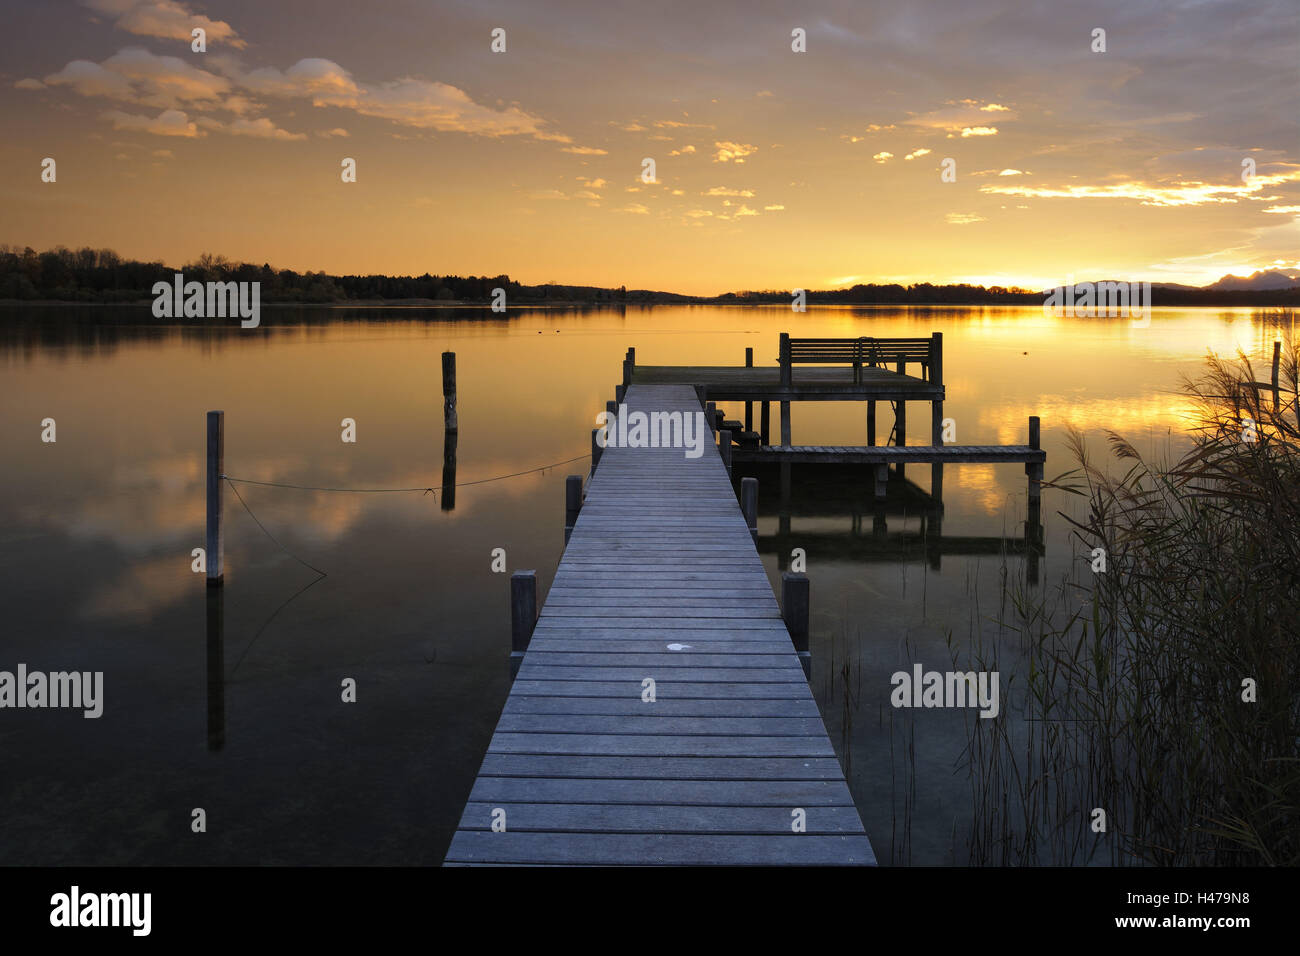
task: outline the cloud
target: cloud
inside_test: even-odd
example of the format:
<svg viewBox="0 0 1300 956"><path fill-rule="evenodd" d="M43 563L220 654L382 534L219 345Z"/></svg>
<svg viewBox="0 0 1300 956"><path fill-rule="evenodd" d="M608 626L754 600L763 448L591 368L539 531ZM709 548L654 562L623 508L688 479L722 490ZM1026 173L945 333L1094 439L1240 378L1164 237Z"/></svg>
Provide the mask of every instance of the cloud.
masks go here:
<svg viewBox="0 0 1300 956"><path fill-rule="evenodd" d="M654 121L653 125L658 128L689 128L712 129L716 128L711 124L691 123L687 122L667 120Z"/></svg>
<svg viewBox="0 0 1300 956"><path fill-rule="evenodd" d="M995 103L980 104L977 100L966 99L961 101L951 101L944 107L914 116L904 122L908 125L917 126L944 131L950 134L975 135L991 135L993 134L967 133L966 130L983 129L992 129L995 134L997 129L984 126L988 112L1000 113L1002 122L1016 119L1016 113L1008 108Z"/></svg>
<svg viewBox="0 0 1300 956"><path fill-rule="evenodd" d="M223 77L198 68L175 56L159 56L141 48L125 48L99 64L84 60L72 60L60 71L44 78L49 86L65 86L84 96L109 98L141 105L170 109L186 103L201 108L220 105L222 97L231 90L231 82Z"/></svg>
<svg viewBox="0 0 1300 956"><path fill-rule="evenodd" d="M1023 175L1026 173L1021 170L1010 168L1002 169L997 175L1001 177Z"/></svg>
<svg viewBox="0 0 1300 956"><path fill-rule="evenodd" d="M1273 214L1284 214L1289 215L1300 214L1300 205L1292 205L1290 206L1273 206L1263 209L1261 212Z"/></svg>
<svg viewBox="0 0 1300 956"><path fill-rule="evenodd" d="M680 149L671 151L668 155L672 156L676 156L688 154L692 154L696 152L696 147L692 145L686 145Z"/></svg>
<svg viewBox="0 0 1300 956"><path fill-rule="evenodd" d="M977 127L963 127L960 134L962 138L974 136L991 136L999 134L997 127L989 127L979 126Z"/></svg>
<svg viewBox="0 0 1300 956"><path fill-rule="evenodd" d="M764 211L782 211L785 209L784 205L777 204L763 206Z"/></svg>
<svg viewBox="0 0 1300 956"><path fill-rule="evenodd" d="M156 117L138 116L115 110L105 111L103 117L112 121L114 130L125 130L143 132L155 135L194 138L202 135L195 123L190 121L186 113L178 110L170 109L162 112Z"/></svg>
<svg viewBox="0 0 1300 956"><path fill-rule="evenodd" d="M894 158L894 154L887 151L882 151L873 155L872 159L879 163L885 163L890 159Z"/></svg>
<svg viewBox="0 0 1300 956"><path fill-rule="evenodd" d="M712 217L713 215L712 211L701 209L692 209L687 212L686 215L692 218L699 218Z"/></svg>
<svg viewBox="0 0 1300 956"><path fill-rule="evenodd" d="M569 197L561 191L557 189L549 189L545 190L535 191L529 194L528 198L531 200L567 200Z"/></svg>
<svg viewBox="0 0 1300 956"><path fill-rule="evenodd" d="M1131 199L1148 206L1190 206L1217 203L1231 203L1250 198L1267 187L1300 180L1300 166L1277 173L1259 173L1244 183L1213 184L1200 181L1181 181L1166 185L1135 181L1095 185L1073 185L1056 187L1002 186L990 184L981 187L981 192L1031 198L1086 199Z"/></svg>
<svg viewBox="0 0 1300 956"><path fill-rule="evenodd" d="M562 151L577 155L608 155L608 151L601 148L577 146L562 147Z"/></svg>
<svg viewBox="0 0 1300 956"><path fill-rule="evenodd" d="M649 128L635 121L626 124L622 124L617 121L611 121L611 125L626 132L638 132L645 131Z"/></svg>
<svg viewBox="0 0 1300 956"><path fill-rule="evenodd" d="M701 194L707 196L722 196L752 198L756 194L751 190L743 190L722 186L717 186L712 188Z"/></svg>
<svg viewBox="0 0 1300 956"><path fill-rule="evenodd" d="M84 5L110 17L117 28L133 34L158 38L191 41L193 28L198 27L205 29L207 43L224 42L236 48L244 48L246 44L228 23L191 12L188 5L170 0L83 0Z"/></svg>
<svg viewBox="0 0 1300 956"><path fill-rule="evenodd" d="M599 200L602 198L600 194L587 190L583 190L575 193L573 197L591 200Z"/></svg>
<svg viewBox="0 0 1300 956"><path fill-rule="evenodd" d="M976 222L985 221L984 217L974 214L950 213L945 216L945 220L949 223L958 225L971 224Z"/></svg>
<svg viewBox="0 0 1300 956"><path fill-rule="evenodd" d="M616 211L633 214L648 214L650 209L642 203L631 203Z"/></svg>
<svg viewBox="0 0 1300 956"><path fill-rule="evenodd" d="M318 131L317 135L324 138L346 138L351 135L346 129L337 127L329 130Z"/></svg>
<svg viewBox="0 0 1300 956"><path fill-rule="evenodd" d="M28 90L34 90L45 89L46 85L40 81L33 78L25 78L15 82L13 86L17 89Z"/></svg>
<svg viewBox="0 0 1300 956"><path fill-rule="evenodd" d="M745 158L757 152L757 147L750 144L744 144L728 141L717 141L713 144L717 150L712 161L721 163L728 162L743 163Z"/></svg>
<svg viewBox="0 0 1300 956"><path fill-rule="evenodd" d="M574 178L589 188L595 190L605 188L608 182L602 178L591 178L583 176L577 176Z"/></svg>
<svg viewBox="0 0 1300 956"><path fill-rule="evenodd" d="M905 160L909 160L927 155L933 151L927 148L918 148L904 157Z"/></svg>
<svg viewBox="0 0 1300 956"><path fill-rule="evenodd" d="M252 120L241 118L224 127L224 131L233 135L246 136L263 139L269 139L285 141L299 141L307 139L306 133L292 133L286 130L276 127L272 121L264 117Z"/></svg>

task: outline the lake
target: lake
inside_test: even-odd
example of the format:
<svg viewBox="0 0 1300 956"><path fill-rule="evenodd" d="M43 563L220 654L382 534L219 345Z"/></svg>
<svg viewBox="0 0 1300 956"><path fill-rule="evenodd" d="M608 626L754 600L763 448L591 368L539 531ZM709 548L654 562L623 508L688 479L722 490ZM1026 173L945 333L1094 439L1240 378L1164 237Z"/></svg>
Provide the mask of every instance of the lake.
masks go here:
<svg viewBox="0 0 1300 956"><path fill-rule="evenodd" d="M91 720L72 710L1 711L0 864L440 864L509 689L509 575L491 571L491 551L504 548L509 569L536 568L544 595L563 550L564 476L587 471L584 460L533 470L587 454L594 415L612 398L626 347L635 345L638 364L742 364L749 346L757 364L776 364L778 332L809 336L920 336L944 332L946 405L959 444L1024 444L1028 415L1040 415L1048 479L1072 468L1066 427L1083 429L1098 459L1106 458L1105 429L1120 431L1146 454L1176 454L1189 406L1179 392L1180 375L1196 373L1207 350L1247 353L1266 378L1276 316L1244 309L1155 309L1147 328L1123 319L1048 318L1036 307L747 308L702 306L510 312L452 309L265 309L259 329L151 325L143 307L0 309L0 445L6 452L0 475L0 669L104 671L104 716ZM970 464L945 468L942 536L967 543L932 560L916 539L925 517L902 508L872 529L872 476L795 466L788 536L766 475L759 524L762 558L779 592L778 545L806 536L812 599L812 687L880 862L964 864L971 787L958 761L970 714L889 707L890 674L918 663L943 670L974 633L991 633L1005 574L1024 577L1026 560L997 543L1021 535L1027 504L1023 466ZM417 489L403 492L334 492L238 484L227 492L223 656L209 668L204 578L191 570L191 550L204 545L205 412L225 410L225 470L232 478L318 488ZM794 405L795 444L862 444L866 437L862 403ZM1040 587L1053 587L1078 560L1062 513L1077 514L1075 497L1046 489ZM440 352L457 352L460 428L454 509L444 509ZM928 416L917 411L910 442L928 441ZM340 441L342 419L356 421L356 443ZM906 477L928 489L929 468L913 466ZM341 681L356 680L356 703L341 702ZM43 419L55 419L57 442L41 441ZM206 812L206 833L191 832L194 809ZM1002 708L1018 706L1003 677ZM881 441L892 422L881 409Z"/></svg>

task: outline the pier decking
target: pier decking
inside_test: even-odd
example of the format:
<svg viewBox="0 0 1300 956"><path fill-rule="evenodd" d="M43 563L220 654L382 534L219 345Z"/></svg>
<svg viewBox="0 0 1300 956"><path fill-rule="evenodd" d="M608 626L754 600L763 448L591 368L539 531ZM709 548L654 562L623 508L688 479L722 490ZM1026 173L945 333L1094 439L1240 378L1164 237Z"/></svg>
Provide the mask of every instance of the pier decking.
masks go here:
<svg viewBox="0 0 1300 956"><path fill-rule="evenodd" d="M606 448L587 486L586 497L445 861L449 864L830 864L874 864L875 859L721 458L705 431L704 457L689 460L681 448ZM701 411L697 391L684 384L647 384L637 379L623 395L628 411ZM504 810L504 831L492 826ZM802 815L807 832L795 832Z"/></svg>

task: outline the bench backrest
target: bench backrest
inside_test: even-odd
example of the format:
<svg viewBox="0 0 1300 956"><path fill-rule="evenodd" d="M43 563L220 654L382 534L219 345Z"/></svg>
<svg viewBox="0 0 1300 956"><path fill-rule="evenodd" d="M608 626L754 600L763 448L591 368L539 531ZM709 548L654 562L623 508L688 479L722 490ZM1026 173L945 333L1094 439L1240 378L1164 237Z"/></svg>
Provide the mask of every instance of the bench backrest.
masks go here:
<svg viewBox="0 0 1300 956"><path fill-rule="evenodd" d="M779 361L781 372L781 384L788 387L792 382L792 368L794 364L846 364L854 366L854 382L860 382L863 367L893 365L897 371L906 373L907 364L920 364L923 378L939 386L943 381L942 333L936 332L926 338L878 338L865 336L856 338L793 338L787 333L781 333Z"/></svg>

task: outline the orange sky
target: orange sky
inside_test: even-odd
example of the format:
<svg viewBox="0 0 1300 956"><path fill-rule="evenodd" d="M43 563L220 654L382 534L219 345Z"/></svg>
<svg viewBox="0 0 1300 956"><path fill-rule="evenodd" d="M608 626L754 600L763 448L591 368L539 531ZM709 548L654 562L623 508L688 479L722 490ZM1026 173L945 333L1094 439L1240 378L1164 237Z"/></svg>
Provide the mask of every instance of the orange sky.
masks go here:
<svg viewBox="0 0 1300 956"><path fill-rule="evenodd" d="M181 264L207 251L304 271L512 275L515 280L653 288L707 294L745 288L822 288L862 281L967 281L1041 288L1091 276L1204 284L1225 274L1300 267L1300 161L1295 111L1298 9L1294 3L1205 3L1176 13L1174 4L1085 3L1031 17L1012 2L892 3L698 3L374 2L182 3L175 0L84 0L77 6L37 5L13 15L3 38L3 241L23 245L109 246L128 256ZM357 182L340 181L342 158L357 160ZM42 158L57 160L57 182L41 182ZM190 49L194 26L207 30L207 52ZM791 50L793 29L806 30L806 53ZM493 53L491 31L505 29L506 52ZM1106 29L1106 52L1092 51L1096 27ZM941 180L944 159L955 161L955 182ZM644 159L655 160L655 182L642 181Z"/></svg>

